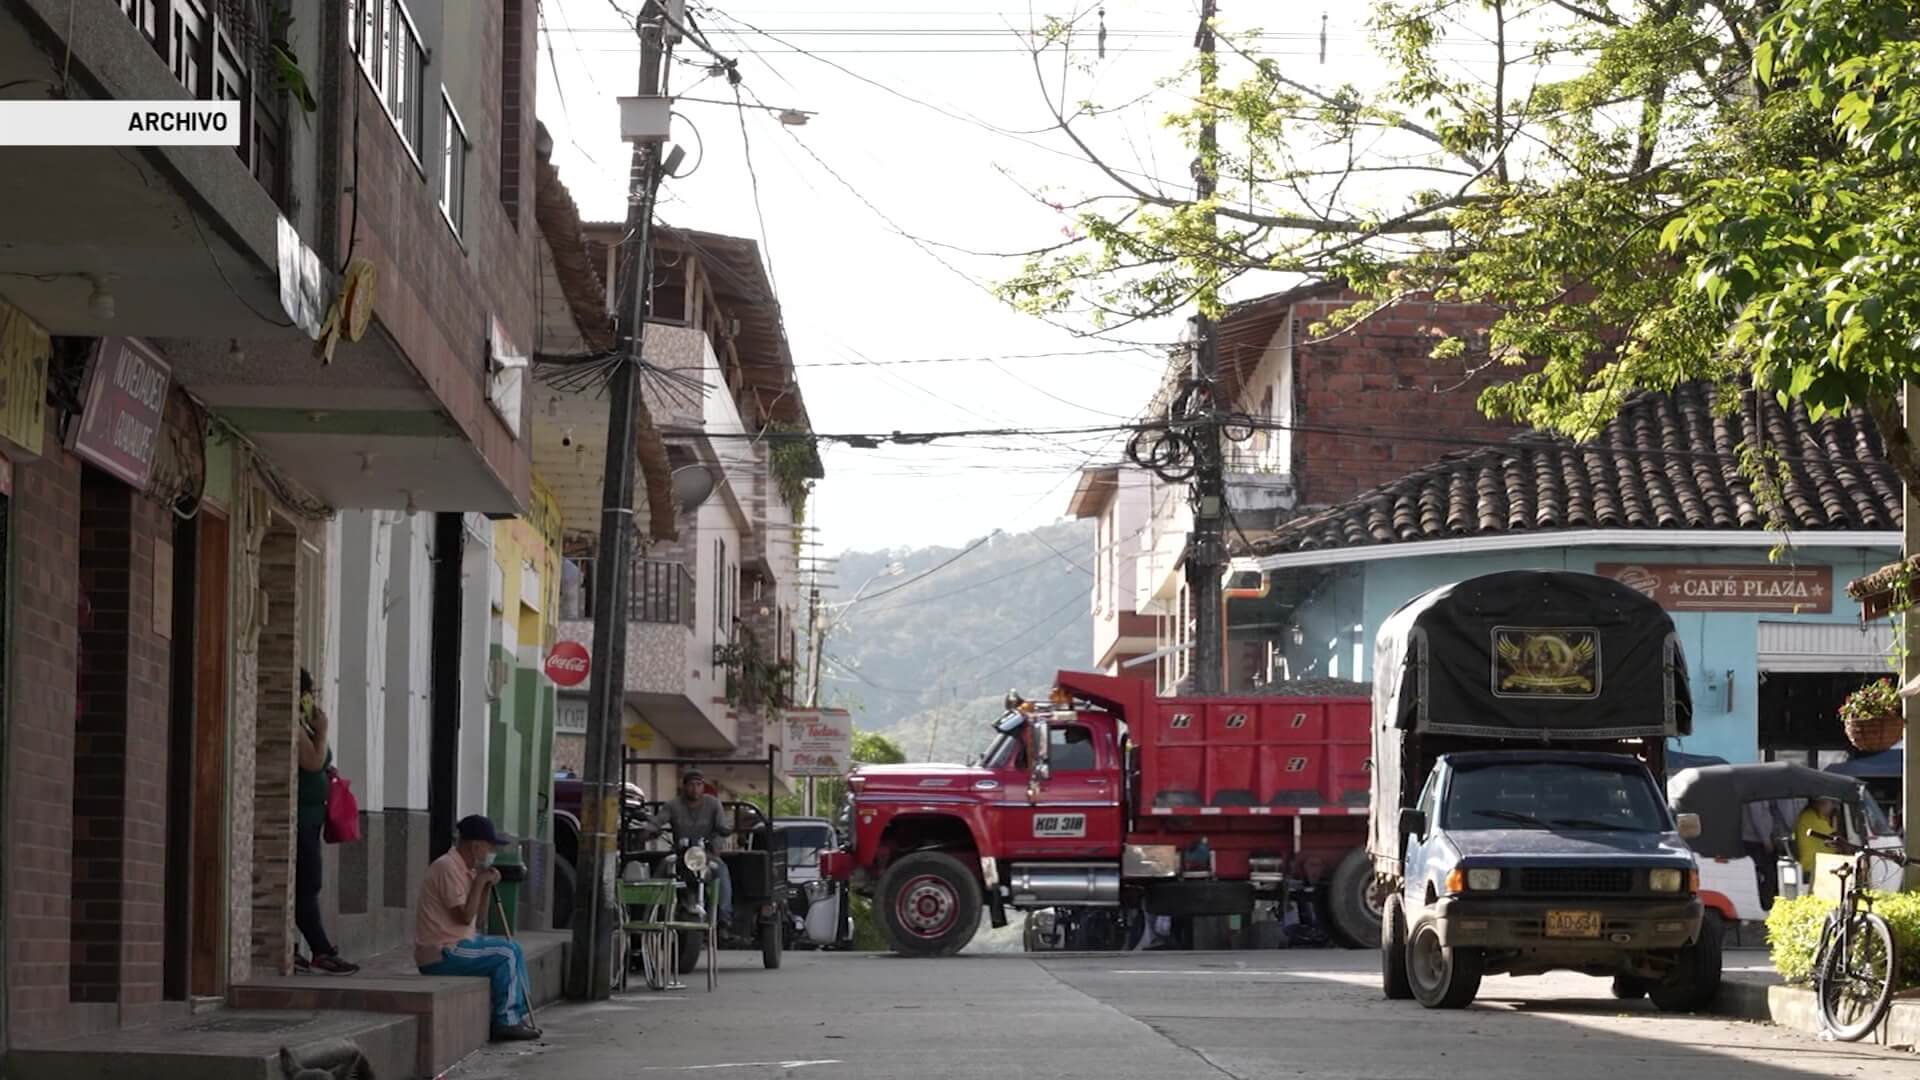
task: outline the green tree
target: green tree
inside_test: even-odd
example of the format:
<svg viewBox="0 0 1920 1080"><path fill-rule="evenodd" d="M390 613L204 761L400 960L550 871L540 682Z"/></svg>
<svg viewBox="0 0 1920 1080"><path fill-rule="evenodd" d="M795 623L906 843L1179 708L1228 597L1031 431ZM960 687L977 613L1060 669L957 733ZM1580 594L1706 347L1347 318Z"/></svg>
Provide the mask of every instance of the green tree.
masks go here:
<svg viewBox="0 0 1920 1080"><path fill-rule="evenodd" d="M1178 79L1203 88L1169 123L1219 179L1220 195L1206 202L1105 161L1082 130L1102 114L1093 102L1067 108L1069 64L1056 90L1043 57L1071 48L1075 28L1056 25L1034 45L1035 67L1056 122L1116 187L1063 206L1077 216L1074 236L1030 254L1002 293L1034 312L1087 311L1111 324L1213 305L1212 283L1266 270L1343 280L1368 298L1313 331L1334 335L1399 302L1433 299L1490 305L1488 333L1474 340L1435 339L1434 355L1470 374L1511 364L1515 375L1483 395L1487 412L1590 437L1631 393L1700 378L1754 385L1822 412L1857 404L1872 416L1902 477L1920 485L1920 455L1906 435L1898 397L1920 358L1920 164L1920 53L1914 7L1895 0L1382 0L1371 22L1390 74L1374 91L1312 85L1241 35L1222 34L1223 51L1244 78L1206 80L1211 61L1196 61ZM1471 64L1442 48L1464 32L1485 40ZM1201 133L1209 121L1222 133L1211 147Z"/></svg>

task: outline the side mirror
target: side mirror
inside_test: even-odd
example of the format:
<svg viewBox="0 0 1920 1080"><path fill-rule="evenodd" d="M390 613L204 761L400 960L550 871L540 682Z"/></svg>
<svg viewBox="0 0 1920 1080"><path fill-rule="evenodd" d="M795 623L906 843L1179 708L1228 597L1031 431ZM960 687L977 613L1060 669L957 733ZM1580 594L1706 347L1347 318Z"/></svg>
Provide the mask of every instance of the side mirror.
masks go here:
<svg viewBox="0 0 1920 1080"><path fill-rule="evenodd" d="M1428 828L1427 815L1423 810L1408 808L1400 811L1399 818L1399 830L1403 836L1411 836L1425 839Z"/></svg>
<svg viewBox="0 0 1920 1080"><path fill-rule="evenodd" d="M1701 820L1698 814L1690 813L1676 814L1676 826L1679 836L1684 840L1692 840L1697 838L1701 835L1702 829Z"/></svg>
<svg viewBox="0 0 1920 1080"><path fill-rule="evenodd" d="M1048 725L1046 721L1037 717L1032 717L1028 720L1026 731L1028 757L1031 779L1036 780L1047 780L1050 776Z"/></svg>

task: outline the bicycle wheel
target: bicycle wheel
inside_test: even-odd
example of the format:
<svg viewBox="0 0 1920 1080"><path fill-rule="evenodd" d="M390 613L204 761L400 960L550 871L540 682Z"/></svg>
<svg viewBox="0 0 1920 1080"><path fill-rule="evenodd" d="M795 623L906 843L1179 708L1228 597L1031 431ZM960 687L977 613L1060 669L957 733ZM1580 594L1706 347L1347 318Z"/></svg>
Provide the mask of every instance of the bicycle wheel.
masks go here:
<svg viewBox="0 0 1920 1080"><path fill-rule="evenodd" d="M1850 916L1846 934L1834 933L1820 959L1815 981L1820 1015L1828 1031L1839 1041L1857 1041L1871 1032L1883 1020L1891 1004L1895 969L1895 944L1889 925L1880 915L1859 911Z"/></svg>

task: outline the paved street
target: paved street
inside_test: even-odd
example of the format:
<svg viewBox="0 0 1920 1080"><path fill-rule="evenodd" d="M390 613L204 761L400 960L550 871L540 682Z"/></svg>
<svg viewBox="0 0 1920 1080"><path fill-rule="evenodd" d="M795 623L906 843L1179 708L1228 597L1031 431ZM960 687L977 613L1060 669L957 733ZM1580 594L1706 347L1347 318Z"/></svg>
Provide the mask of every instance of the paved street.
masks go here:
<svg viewBox="0 0 1920 1080"><path fill-rule="evenodd" d="M1035 959L1002 953L928 963L865 955L789 955L785 969L766 973L747 953L726 953L720 990L628 995L607 1003L552 1008L541 1015L549 1040L533 1047L487 1050L461 1068L459 1080L574 1080L604 1077L706 1076L945 1080L1026 1077L1154 1080L1168 1077L1487 1080L1663 1078L1767 1080L1808 1075L1920 1080L1920 1055L1824 1043L1751 1023L1661 1016L1643 1003L1615 1003L1603 981L1570 975L1531 980L1489 979L1478 1005L1463 1013L1439 1013L1380 998L1372 953L1304 949L1298 953L1166 954ZM1731 964L1762 962L1762 953L1730 955Z"/></svg>

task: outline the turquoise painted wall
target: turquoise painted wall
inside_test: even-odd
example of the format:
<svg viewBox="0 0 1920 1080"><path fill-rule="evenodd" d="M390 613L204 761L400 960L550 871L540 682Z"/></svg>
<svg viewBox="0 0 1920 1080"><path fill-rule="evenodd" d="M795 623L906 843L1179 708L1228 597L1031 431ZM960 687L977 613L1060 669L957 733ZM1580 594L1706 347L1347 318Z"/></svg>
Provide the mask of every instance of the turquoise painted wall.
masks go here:
<svg viewBox="0 0 1920 1080"><path fill-rule="evenodd" d="M1380 625L1399 605L1430 588L1484 574L1516 569L1563 569L1590 572L1600 563L1725 564L1767 565L1766 552L1760 549L1554 548L1531 551L1380 560L1334 568L1339 574L1296 613L1305 641L1288 652L1295 678L1328 675L1354 679L1357 640L1361 680L1371 679L1372 638ZM1869 549L1798 549L1782 557L1781 563L1832 565L1836 596L1829 614L1678 612L1672 616L1689 665L1695 704L1694 735L1674 742L1677 750L1718 756L1735 763L1757 761L1758 635L1760 622L1788 621L1857 625L1857 610L1841 591L1846 582L1898 557L1894 548ZM1732 706L1728 707L1727 683L1732 686Z"/></svg>

